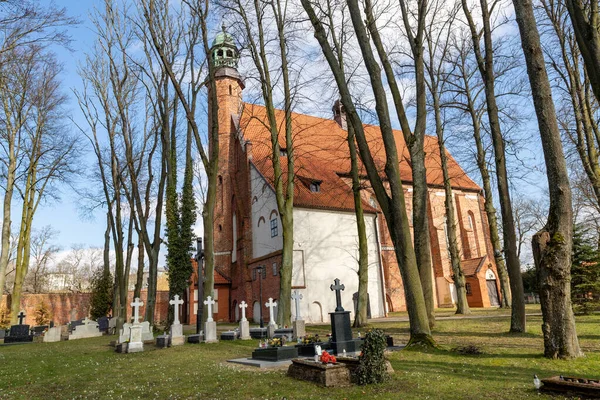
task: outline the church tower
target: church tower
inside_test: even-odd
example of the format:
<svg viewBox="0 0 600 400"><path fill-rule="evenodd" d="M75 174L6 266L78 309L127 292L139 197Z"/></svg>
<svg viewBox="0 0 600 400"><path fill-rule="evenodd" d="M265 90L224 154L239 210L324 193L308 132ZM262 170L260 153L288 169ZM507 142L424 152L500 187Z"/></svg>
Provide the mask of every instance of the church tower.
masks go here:
<svg viewBox="0 0 600 400"><path fill-rule="evenodd" d="M225 24L222 29L215 37L210 50L210 59L215 69L215 79L218 111L219 151L219 159L217 183L217 198L215 207L214 226L214 234L215 268L218 273L231 282L232 270L236 267L238 259L238 248L236 244L241 235L239 234L241 217L236 205L239 201L239 190L236 177L238 173L241 155L237 125L243 108L242 93L244 86L243 80L237 69L239 60L239 51L235 44L233 36L226 31ZM222 297L219 301L219 310L223 307L227 309L229 301ZM211 125L211 113L209 112L209 128ZM209 107L213 106L209 99Z"/></svg>

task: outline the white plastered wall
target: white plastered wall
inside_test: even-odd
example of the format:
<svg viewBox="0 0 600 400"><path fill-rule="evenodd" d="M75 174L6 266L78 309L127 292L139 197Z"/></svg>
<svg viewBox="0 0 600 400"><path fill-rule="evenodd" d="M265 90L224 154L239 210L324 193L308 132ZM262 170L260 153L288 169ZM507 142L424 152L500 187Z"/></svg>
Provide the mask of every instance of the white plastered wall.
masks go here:
<svg viewBox="0 0 600 400"><path fill-rule="evenodd" d="M353 294L358 291L358 239L355 214L351 212L326 211L311 209L294 208L294 271L293 283L305 285L291 290L298 290L303 296L300 315L308 322L329 322L329 313L336 309L336 295L329 288L337 277L346 288L342 293L342 303L345 310L351 312L351 318L354 318ZM370 298L371 316L375 318L385 316L380 259L378 254L375 215L365 213L369 255L368 291ZM292 316L296 314L295 305L292 301Z"/></svg>
<svg viewBox="0 0 600 400"><path fill-rule="evenodd" d="M257 258L273 252L282 249L282 229L281 220L277 212L277 206L275 194L273 190L266 180L257 170L252 164L250 170L252 201L252 236L253 258ZM276 237L271 237L271 231L270 220L275 216L274 212L277 213L277 221L278 233Z"/></svg>

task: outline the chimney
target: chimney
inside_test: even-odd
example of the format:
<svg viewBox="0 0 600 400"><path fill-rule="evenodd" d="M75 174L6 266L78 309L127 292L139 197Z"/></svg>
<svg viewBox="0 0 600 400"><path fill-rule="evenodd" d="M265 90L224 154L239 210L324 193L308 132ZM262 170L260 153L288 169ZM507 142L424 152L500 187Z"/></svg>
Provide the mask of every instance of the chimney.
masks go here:
<svg viewBox="0 0 600 400"><path fill-rule="evenodd" d="M347 126L346 113L344 108L340 100L336 100L332 108L334 121L335 121L339 124L342 129L347 130Z"/></svg>

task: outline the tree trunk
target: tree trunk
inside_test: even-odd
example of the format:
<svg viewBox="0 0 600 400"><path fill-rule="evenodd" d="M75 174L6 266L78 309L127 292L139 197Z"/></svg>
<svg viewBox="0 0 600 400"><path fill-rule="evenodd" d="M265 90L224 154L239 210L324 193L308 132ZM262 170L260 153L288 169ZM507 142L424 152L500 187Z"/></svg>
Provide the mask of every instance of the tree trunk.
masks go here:
<svg viewBox="0 0 600 400"><path fill-rule="evenodd" d="M144 243L142 238L138 236L138 264L137 268L136 281L134 291L134 300L136 297L140 297L143 283L144 269Z"/></svg>
<svg viewBox="0 0 600 400"><path fill-rule="evenodd" d="M354 128L348 123L348 141L351 164L352 187L357 228L359 250L358 269L358 289L357 310L353 325L356 328L365 326L367 324L368 312L368 270L369 266L368 261L368 244L366 232L366 227L360 191L361 187L359 172L357 149L356 149Z"/></svg>
<svg viewBox="0 0 600 400"><path fill-rule="evenodd" d="M572 201L567 169L555 112L551 88L549 82L532 4L530 0L513 0L518 25L537 117L546 166L550 197L550 206L547 223L543 229L534 235L532 243L540 287L540 297L543 317L544 355L550 358L574 358L582 355L578 342L570 297L572 236Z"/></svg>
<svg viewBox="0 0 600 400"><path fill-rule="evenodd" d="M376 105L384 145L388 156L386 161L385 173L388 178L390 197L373 159L365 135L362 123L355 108L344 75L328 42L327 35L309 0L302 0L302 4L312 23L318 41L336 81L341 98L348 117L355 130L360 154L376 196L384 214L396 252L396 256L403 282L410 325L410 336L409 345L422 344L429 346L433 344L428 317L406 212L403 189L399 174L399 164L384 91L377 63L374 59L369 43L369 39L363 24L357 0L348 1L354 29L370 74L370 80L376 95Z"/></svg>
<svg viewBox="0 0 600 400"><path fill-rule="evenodd" d="M10 246L11 232L11 206L15 179L16 159L12 158L9 161L3 205L3 211L2 232L0 258L0 300L4 290L7 266L8 266ZM14 154L14 144L10 143L9 146L9 153Z"/></svg>
<svg viewBox="0 0 600 400"><path fill-rule="evenodd" d="M462 0L462 6L468 21L472 36L474 50L479 70L484 83L487 111L494 151L498 190L502 216L504 251L510 282L512 301L511 321L510 332L525 332L526 328L525 301L519 260L517 256L517 249L514 219L509 187L504 139L502 135L495 93L495 79L492 37L492 29L490 23L490 12L488 7L487 0L480 0L482 14L484 45L485 54L481 52L480 43L480 35L471 16L466 0Z"/></svg>

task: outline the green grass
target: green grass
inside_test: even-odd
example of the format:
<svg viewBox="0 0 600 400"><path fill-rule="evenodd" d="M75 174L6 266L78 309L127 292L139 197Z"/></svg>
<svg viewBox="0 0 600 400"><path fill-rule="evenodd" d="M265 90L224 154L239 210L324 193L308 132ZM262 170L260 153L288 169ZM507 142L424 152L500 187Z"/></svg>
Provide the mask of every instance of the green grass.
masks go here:
<svg viewBox="0 0 600 400"><path fill-rule="evenodd" d="M85 339L68 342L32 344L0 347L0 399L109 398L180 399L188 398L207 399L494 399L552 398L534 391L532 382L534 372L543 377L562 374L600 378L600 315L577 317L580 342L586 357L571 361L549 360L542 357L541 317L529 317L527 334L507 334L508 318L500 316L482 319L440 320L433 333L441 349L424 352L414 350L395 352L387 355L396 371L387 382L374 386L328 389L289 378L285 375L287 369L263 370L226 363L227 359L249 356L257 341L222 342L210 345L191 345L159 350L147 345L145 353L117 354L108 344L112 337ZM392 334L396 342L405 342L408 337L408 322L377 322L372 325ZM467 345L477 345L485 353L477 356L462 355L450 349ZM330 328L326 325L308 326L308 332L326 334Z"/></svg>

